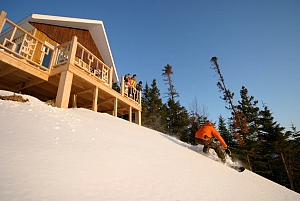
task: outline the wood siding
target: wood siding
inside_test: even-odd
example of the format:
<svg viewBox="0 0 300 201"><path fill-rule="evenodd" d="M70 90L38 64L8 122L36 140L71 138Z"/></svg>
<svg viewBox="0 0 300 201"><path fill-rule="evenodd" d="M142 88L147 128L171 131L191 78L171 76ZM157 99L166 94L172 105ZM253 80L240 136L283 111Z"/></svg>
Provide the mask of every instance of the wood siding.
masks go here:
<svg viewBox="0 0 300 201"><path fill-rule="evenodd" d="M93 39L88 30L78 29L66 27L57 26L32 22L29 23L36 28L38 30L44 33L51 39L55 41L60 44L67 42L72 40L72 36L77 36L78 40L78 42L84 46L103 62L104 62L102 57L96 45L93 40ZM82 53L78 52L76 54L77 56L82 55L80 54Z"/></svg>
<svg viewBox="0 0 300 201"><path fill-rule="evenodd" d="M34 36L42 41L46 41L47 42L55 47L57 44L58 43L48 37L46 34L38 30L36 30ZM40 61L42 52L41 49L41 44L37 44L37 47L34 55L33 60L34 61L37 63L41 64L41 59Z"/></svg>

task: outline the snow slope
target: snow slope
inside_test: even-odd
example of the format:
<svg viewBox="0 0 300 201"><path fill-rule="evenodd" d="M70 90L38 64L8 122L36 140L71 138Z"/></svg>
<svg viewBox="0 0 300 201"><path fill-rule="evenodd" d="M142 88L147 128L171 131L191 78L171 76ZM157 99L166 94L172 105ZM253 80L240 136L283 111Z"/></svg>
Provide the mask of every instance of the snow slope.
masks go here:
<svg viewBox="0 0 300 201"><path fill-rule="evenodd" d="M24 103L0 100L0 201L35 201L48 200L52 201L111 200L118 201L131 200L175 201L210 200L254 200L291 201L300 200L300 195L286 188L246 170L241 174L203 155L199 147L193 147L163 134L106 114L97 113L84 109L62 109L49 106L32 97L23 95L29 102ZM0 91L0 95L12 94L10 92Z"/></svg>

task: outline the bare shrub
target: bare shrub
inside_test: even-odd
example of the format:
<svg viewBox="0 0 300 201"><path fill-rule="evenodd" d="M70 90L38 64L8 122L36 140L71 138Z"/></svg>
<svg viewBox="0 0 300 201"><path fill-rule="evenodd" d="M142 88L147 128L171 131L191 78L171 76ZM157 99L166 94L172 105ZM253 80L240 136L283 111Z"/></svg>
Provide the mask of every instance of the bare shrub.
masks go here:
<svg viewBox="0 0 300 201"><path fill-rule="evenodd" d="M45 103L48 105L53 106L51 107L56 107L55 102L56 101L51 100L47 100Z"/></svg>
<svg viewBox="0 0 300 201"><path fill-rule="evenodd" d="M0 99L3 100L7 100L21 102L26 102L30 101L28 99L24 99L23 97L19 95L14 94L12 95L4 96L0 95Z"/></svg>

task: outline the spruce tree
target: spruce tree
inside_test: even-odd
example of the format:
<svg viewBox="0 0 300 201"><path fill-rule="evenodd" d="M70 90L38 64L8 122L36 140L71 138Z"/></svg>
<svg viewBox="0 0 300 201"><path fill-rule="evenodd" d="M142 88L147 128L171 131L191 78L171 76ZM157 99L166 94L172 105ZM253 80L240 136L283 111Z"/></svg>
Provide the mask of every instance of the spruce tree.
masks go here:
<svg viewBox="0 0 300 201"><path fill-rule="evenodd" d="M112 85L112 89L113 89L119 93L120 93L120 88L118 84L119 83L113 83Z"/></svg>
<svg viewBox="0 0 300 201"><path fill-rule="evenodd" d="M168 100L166 106L166 121L167 125L168 133L169 134L185 141L188 140L186 136L188 131L189 119L188 113L185 107L180 105L180 101L175 101L175 97L179 97L179 93L176 92L171 76L173 73L172 67L168 64L167 64L162 71L163 71L162 76L167 77L164 80L169 87L167 92L165 94L169 95L168 96Z"/></svg>
<svg viewBox="0 0 300 201"><path fill-rule="evenodd" d="M165 132L166 130L165 115L166 117L166 108L164 104L163 105L162 100L160 97L160 90L157 88L156 79L153 79L151 86L150 88L147 82L144 89L143 88L142 99L142 109L143 107L142 114L142 125L149 128L162 132Z"/></svg>
<svg viewBox="0 0 300 201"><path fill-rule="evenodd" d="M244 143L238 144L240 150L238 154L240 159L247 165L249 170L253 171L254 166L265 166L264 160L261 155L262 154L257 153L257 147L261 146L261 144L258 127L259 115L259 107L257 106L258 102L253 96L248 96L248 91L243 85L240 91L241 100L238 102L237 109L242 113L244 118L244 122L247 122L247 130L243 131L236 129L234 130L239 137L239 141Z"/></svg>
<svg viewBox="0 0 300 201"><path fill-rule="evenodd" d="M258 130L258 126L257 122L259 118L259 107L257 106L258 102L257 100L254 100L254 97L248 95L248 91L243 85L240 91L241 100L239 102L238 100L238 104L237 108L243 113L245 117L245 121L247 122L247 132L241 132L239 133L246 145L251 145L251 143L258 141L259 136Z"/></svg>
<svg viewBox="0 0 300 201"><path fill-rule="evenodd" d="M291 126L291 131L292 129L291 133L292 131L292 135L295 140L300 142L300 131L297 131L296 125L295 127L293 123Z"/></svg>
<svg viewBox="0 0 300 201"><path fill-rule="evenodd" d="M173 75L172 65L171 67L168 63L165 67L164 65L164 69L161 70L163 71L162 75L167 78L164 79L166 85L169 85L168 91L165 93L169 98L174 100L175 97L179 97L179 93L177 93L173 84L173 80L171 78L172 73Z"/></svg>
<svg viewBox="0 0 300 201"><path fill-rule="evenodd" d="M228 129L226 125L225 119L224 119L221 114L218 118L218 129L221 135L229 147L235 147L236 143L235 137L234 136Z"/></svg>
<svg viewBox="0 0 300 201"><path fill-rule="evenodd" d="M218 58L216 57L212 57L211 60L214 66L212 67L211 68L215 70L215 71L219 76L219 83L218 81L217 85L220 91L221 92L223 93L223 97L219 97L226 101L229 105L228 107L225 107L230 110L234 113L235 113L235 107L233 103L233 101L234 93L233 93L226 87L224 78L221 72L218 62Z"/></svg>
<svg viewBox="0 0 300 201"><path fill-rule="evenodd" d="M233 101L234 93L233 93L226 87L224 78L221 72L218 62L218 58L217 57L213 57L212 56L211 61L213 65L212 69L214 69L219 76L219 81L217 85L221 93L222 92L224 97L220 97L230 105L226 108L231 111L233 124L232 125L232 132L236 137L239 143L243 146L244 142L240 134L241 133L247 132L248 128L248 124L247 124L245 116L242 111L237 108L233 103Z"/></svg>
<svg viewBox="0 0 300 201"><path fill-rule="evenodd" d="M297 131L296 127L292 124L291 127L291 131L290 131L292 136L290 140L290 141L292 144L292 146L290 150L292 151L292 155L289 159L289 161L293 161L292 162L290 166L290 170L293 176L294 186L294 190L299 193L300 193L300 173L299 169L300 165L300 131Z"/></svg>
<svg viewBox="0 0 300 201"><path fill-rule="evenodd" d="M293 177L290 164L294 162L289 160L291 157L292 153L290 152L292 144L288 140L291 136L292 132L283 132L285 128L280 126L274 119L271 112L266 105L264 109L260 111L260 131L263 136L263 142L264 146L261 149L261 153L266 155L268 159L272 173L272 175L260 174L282 185L288 186L290 189L294 190L294 184Z"/></svg>
<svg viewBox="0 0 300 201"><path fill-rule="evenodd" d="M293 155L291 159L293 162L291 166L291 170L294 177L294 187L296 192L300 193L300 169L299 171L300 163L300 131L297 131L297 129L292 123L291 127L292 139L293 147L291 148L293 151Z"/></svg>
<svg viewBox="0 0 300 201"><path fill-rule="evenodd" d="M187 141L187 136L186 136L188 132L189 119L188 112L185 108L185 107L180 105L179 101L175 102L175 100L173 99L169 99L167 103L167 119L168 133L171 135L176 137L181 140L185 142Z"/></svg>

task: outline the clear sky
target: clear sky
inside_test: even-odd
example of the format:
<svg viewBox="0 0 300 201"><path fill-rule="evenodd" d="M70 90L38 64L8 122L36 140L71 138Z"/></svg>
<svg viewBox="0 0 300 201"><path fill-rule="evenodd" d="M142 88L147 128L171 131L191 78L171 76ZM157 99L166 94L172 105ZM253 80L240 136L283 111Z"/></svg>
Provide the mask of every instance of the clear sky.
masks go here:
<svg viewBox="0 0 300 201"><path fill-rule="evenodd" d="M274 118L280 125L289 129L292 122L300 131L300 89L299 85L300 65L300 0L234 0L228 1L218 0L130 0L126 1L118 0L77 1L63 0L39 1L0 0L0 10L7 11L7 19L17 22L33 13L102 20L104 24L119 77L127 73L137 74L137 79L149 84L155 78L163 98L168 86L163 82L162 69L169 63L173 68L173 83L180 96L177 100L189 110L192 102L196 98L200 107L205 109L209 115L209 119L216 121L220 114L227 119L231 113L225 109L226 103L218 97L222 95L216 85L219 77L211 67L210 59L214 56L218 57L221 71L228 89L235 93L234 103L241 99L239 93L242 86L246 87L251 95L260 102L258 107L262 108L262 103L266 104L273 113Z"/></svg>

